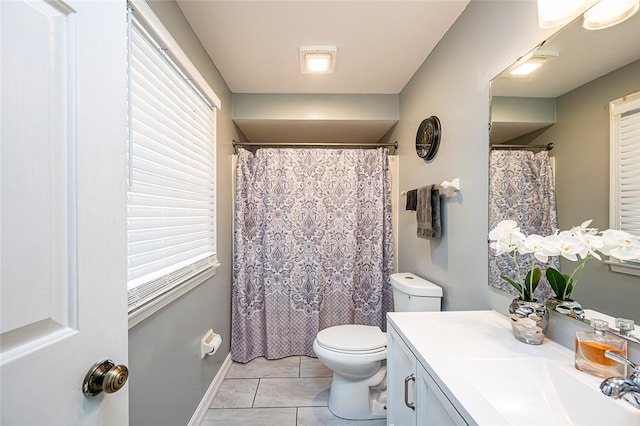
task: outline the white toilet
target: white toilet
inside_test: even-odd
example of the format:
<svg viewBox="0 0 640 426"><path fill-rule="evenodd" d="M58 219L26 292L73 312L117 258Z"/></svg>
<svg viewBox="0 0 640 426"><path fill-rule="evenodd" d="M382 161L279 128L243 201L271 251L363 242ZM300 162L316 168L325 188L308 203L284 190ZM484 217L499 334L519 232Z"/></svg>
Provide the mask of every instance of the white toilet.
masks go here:
<svg viewBox="0 0 640 426"><path fill-rule="evenodd" d="M314 350L319 360L334 372L329 397L329 410L338 417L354 420L382 418L386 417L386 336L378 327L362 325L340 325L321 330L314 342ZM395 311L439 311L441 307L442 288L411 273L396 273L391 275L391 282L393 289Z"/></svg>

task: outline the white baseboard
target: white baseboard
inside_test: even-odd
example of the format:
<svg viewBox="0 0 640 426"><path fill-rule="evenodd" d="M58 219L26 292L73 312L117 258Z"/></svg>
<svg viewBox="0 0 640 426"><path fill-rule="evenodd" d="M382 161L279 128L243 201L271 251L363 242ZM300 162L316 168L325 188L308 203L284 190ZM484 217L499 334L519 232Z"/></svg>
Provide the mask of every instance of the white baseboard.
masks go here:
<svg viewBox="0 0 640 426"><path fill-rule="evenodd" d="M187 426L199 426L206 415L216 395L220 388L225 377L232 364L231 355L229 352L222 364L216 375L209 386L196 410L192 416Z"/></svg>

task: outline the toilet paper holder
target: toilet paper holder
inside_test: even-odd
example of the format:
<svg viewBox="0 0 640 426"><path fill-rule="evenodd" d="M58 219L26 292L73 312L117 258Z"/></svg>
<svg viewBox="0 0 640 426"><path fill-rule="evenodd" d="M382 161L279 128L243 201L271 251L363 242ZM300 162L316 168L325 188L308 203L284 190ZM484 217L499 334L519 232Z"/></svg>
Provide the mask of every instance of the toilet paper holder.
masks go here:
<svg viewBox="0 0 640 426"><path fill-rule="evenodd" d="M208 355L212 355L216 353L222 342L222 337L218 334L214 333L212 329L209 329L208 331L201 340L200 351L201 359L203 359Z"/></svg>

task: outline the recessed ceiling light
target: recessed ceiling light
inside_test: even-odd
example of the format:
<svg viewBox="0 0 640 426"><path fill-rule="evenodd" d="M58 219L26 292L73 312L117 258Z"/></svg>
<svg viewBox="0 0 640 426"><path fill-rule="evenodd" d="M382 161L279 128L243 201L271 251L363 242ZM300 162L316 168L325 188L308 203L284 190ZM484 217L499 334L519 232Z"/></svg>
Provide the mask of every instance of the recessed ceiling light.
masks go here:
<svg viewBox="0 0 640 426"><path fill-rule="evenodd" d="M517 65L508 73L513 76L522 76L527 75L534 71L546 63L547 59L559 56L559 52L548 50L538 49L521 58L517 61Z"/></svg>
<svg viewBox="0 0 640 426"><path fill-rule="evenodd" d="M326 73L333 73L335 68L335 64L337 49L335 46L303 46L299 48L299 55L301 70L302 73L313 73L317 74Z"/></svg>
<svg viewBox="0 0 640 426"><path fill-rule="evenodd" d="M512 70L510 72L511 75L516 76L528 75L529 74L538 68L543 65L543 61L534 61L530 60L523 63Z"/></svg>

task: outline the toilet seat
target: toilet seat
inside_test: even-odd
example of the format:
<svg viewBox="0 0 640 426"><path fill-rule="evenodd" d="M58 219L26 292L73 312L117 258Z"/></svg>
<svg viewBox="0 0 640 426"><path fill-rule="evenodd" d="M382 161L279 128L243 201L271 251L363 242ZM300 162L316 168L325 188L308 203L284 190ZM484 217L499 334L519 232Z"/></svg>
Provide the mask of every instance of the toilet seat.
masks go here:
<svg viewBox="0 0 640 426"><path fill-rule="evenodd" d="M368 354L386 351L387 342L386 335L376 326L357 325L350 324L330 327L319 332L316 340L319 346L335 352L351 354Z"/></svg>

